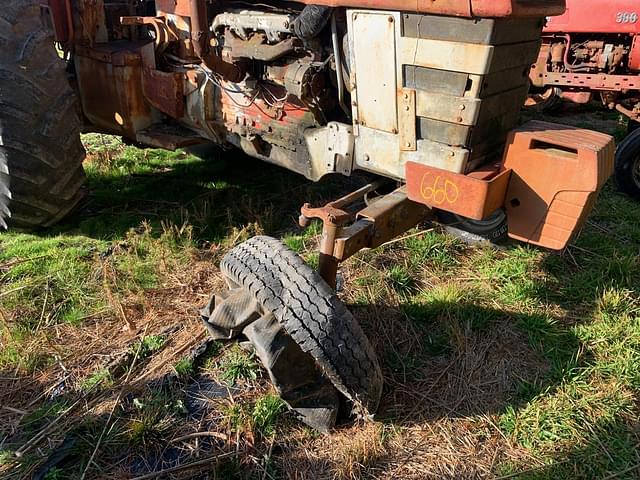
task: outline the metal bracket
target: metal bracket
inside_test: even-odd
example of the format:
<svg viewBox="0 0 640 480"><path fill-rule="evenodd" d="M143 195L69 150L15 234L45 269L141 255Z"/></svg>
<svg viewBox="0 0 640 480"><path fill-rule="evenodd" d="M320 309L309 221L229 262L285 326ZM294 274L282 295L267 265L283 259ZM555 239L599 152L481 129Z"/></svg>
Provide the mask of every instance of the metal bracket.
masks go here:
<svg viewBox="0 0 640 480"><path fill-rule="evenodd" d="M412 89L401 89L398 95L398 118L400 141L400 151L417 151L416 130L416 91Z"/></svg>
<svg viewBox="0 0 640 480"><path fill-rule="evenodd" d="M319 208L312 208L308 203L302 207L300 221L301 227L308 227L312 218L323 220L323 231L320 246L319 274L331 287L335 288L338 264L364 248L375 248L392 239L429 217L431 210L426 206L409 200L405 188L402 187L389 194L380 197L356 213L351 213L344 209L360 200L383 185L386 181L378 181L367 185L337 200Z"/></svg>

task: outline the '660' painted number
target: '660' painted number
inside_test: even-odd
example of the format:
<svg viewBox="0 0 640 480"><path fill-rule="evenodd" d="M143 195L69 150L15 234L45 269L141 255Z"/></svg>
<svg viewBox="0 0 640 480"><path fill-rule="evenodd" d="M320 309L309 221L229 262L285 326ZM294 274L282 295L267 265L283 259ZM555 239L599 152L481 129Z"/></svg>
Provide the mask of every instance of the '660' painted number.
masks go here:
<svg viewBox="0 0 640 480"><path fill-rule="evenodd" d="M618 12L616 16L616 22L620 24L627 23L635 23L638 21L639 17L637 12Z"/></svg>

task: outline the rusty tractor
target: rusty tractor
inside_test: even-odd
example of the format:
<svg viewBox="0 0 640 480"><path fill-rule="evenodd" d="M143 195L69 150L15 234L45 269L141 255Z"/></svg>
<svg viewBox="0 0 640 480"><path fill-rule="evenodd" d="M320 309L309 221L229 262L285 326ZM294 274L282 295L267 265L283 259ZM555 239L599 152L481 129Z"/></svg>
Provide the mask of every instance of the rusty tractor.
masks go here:
<svg viewBox="0 0 640 480"><path fill-rule="evenodd" d="M201 313L206 326L216 338L249 337L284 400L308 423L320 429L331 428L340 409L364 416L375 413L382 391L382 374L374 352L361 328L335 294L338 265L362 249L375 248L441 212L478 222L506 217L509 236L522 242L558 250L564 248L583 223L613 167L614 145L609 135L536 121L515 128L529 87L529 69L538 56L544 18L564 12L564 0L425 0L412 5L400 0L266 0L260 4L236 0L5 0L0 14L0 222L6 226L29 228L49 226L70 212L81 199L83 178L80 130L114 134L141 145L171 149L206 143L235 148L316 181L329 174L350 176L357 171L369 172L373 181L324 206L303 205L300 218L302 227L317 219L323 222L319 268L316 272L274 238L256 237L233 248L220 263L229 288L215 295Z"/></svg>
<svg viewBox="0 0 640 480"><path fill-rule="evenodd" d="M640 114L640 8L637 2L630 0L567 0L567 11L562 15L549 18L544 29L542 47L538 58L531 71L532 94L526 102L535 108L551 110L563 101L585 104L597 97L606 108L618 111L629 118L629 134L618 147L615 164L615 178L620 190L640 200L640 132L636 132Z"/></svg>

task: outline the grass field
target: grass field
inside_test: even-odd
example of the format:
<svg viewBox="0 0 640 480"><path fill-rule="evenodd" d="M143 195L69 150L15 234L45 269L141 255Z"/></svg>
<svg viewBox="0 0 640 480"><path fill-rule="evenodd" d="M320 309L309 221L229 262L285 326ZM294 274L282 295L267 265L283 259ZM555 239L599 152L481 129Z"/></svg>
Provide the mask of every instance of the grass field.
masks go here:
<svg viewBox="0 0 640 480"><path fill-rule="evenodd" d="M467 245L425 224L410 237L374 251L362 252L341 266L345 286L340 295L371 338L383 366L386 389L375 422L342 425L329 436L316 434L293 419L275 393L255 357L239 346L208 341L197 314L212 292L223 284L216 264L229 248L260 232L279 237L312 264L317 262L318 227L302 233L296 225L300 205L307 200L318 204L348 189L348 180L332 179L314 185L295 175L232 153L217 151L204 160L188 154L136 149L104 135L86 135L88 196L84 206L64 224L42 233L0 233L0 476L7 479L134 478L165 469L163 478L344 479L373 478L631 479L640 478L640 206L607 185L586 227L574 244L559 254L513 244L501 249ZM593 113L568 120L614 132L618 127L610 116Z"/></svg>

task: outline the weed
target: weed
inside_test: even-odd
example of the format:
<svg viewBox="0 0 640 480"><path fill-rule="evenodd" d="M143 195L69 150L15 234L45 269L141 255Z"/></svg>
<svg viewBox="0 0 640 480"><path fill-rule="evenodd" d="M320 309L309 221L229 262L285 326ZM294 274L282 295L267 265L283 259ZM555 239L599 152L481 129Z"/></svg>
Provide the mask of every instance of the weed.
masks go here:
<svg viewBox="0 0 640 480"><path fill-rule="evenodd" d="M266 437L271 437L275 434L277 421L280 415L286 408L285 404L279 396L272 394L267 394L257 400L253 408L251 416L251 420L255 430Z"/></svg>
<svg viewBox="0 0 640 480"><path fill-rule="evenodd" d="M178 376L183 377L189 376L193 374L195 370L192 359L184 358L177 362L174 366L174 368Z"/></svg>
<svg viewBox="0 0 640 480"><path fill-rule="evenodd" d="M130 348L131 355L138 355L138 359L141 360L150 356L154 353L163 348L168 339L165 335L149 335L151 336L146 336L133 344Z"/></svg>
<svg viewBox="0 0 640 480"><path fill-rule="evenodd" d="M230 431L235 432L242 431L245 427L249 420L249 416L245 408L241 404L237 403L233 403L222 409L223 411L225 422Z"/></svg>
<svg viewBox="0 0 640 480"><path fill-rule="evenodd" d="M238 380L256 380L259 369L259 365L255 362L253 354L249 354L244 351L238 346L234 345L227 353L220 363L221 375L222 379L231 385L235 385Z"/></svg>
<svg viewBox="0 0 640 480"><path fill-rule="evenodd" d="M84 392L88 392L92 391L98 387L108 387L112 385L113 381L110 373L108 369L100 369L89 376L84 380L80 386L80 390Z"/></svg>
<svg viewBox="0 0 640 480"><path fill-rule="evenodd" d="M297 253L302 253L305 248L305 237L298 235L286 235L282 240L283 242L288 248Z"/></svg>
<svg viewBox="0 0 640 480"><path fill-rule="evenodd" d="M409 295L417 290L416 278L408 268L400 265L394 265L388 269L388 277L390 285L399 295Z"/></svg>
<svg viewBox="0 0 640 480"><path fill-rule="evenodd" d="M133 416L129 419L126 432L129 444L134 447L141 447L146 450L151 449L158 449L170 431L175 425L178 417L182 416L186 413L186 409L181 399L175 399L165 393L159 393L146 397L133 399Z"/></svg>

